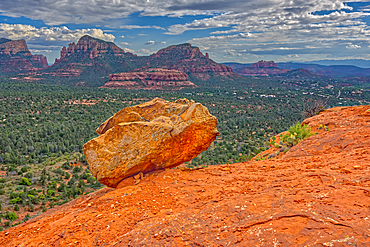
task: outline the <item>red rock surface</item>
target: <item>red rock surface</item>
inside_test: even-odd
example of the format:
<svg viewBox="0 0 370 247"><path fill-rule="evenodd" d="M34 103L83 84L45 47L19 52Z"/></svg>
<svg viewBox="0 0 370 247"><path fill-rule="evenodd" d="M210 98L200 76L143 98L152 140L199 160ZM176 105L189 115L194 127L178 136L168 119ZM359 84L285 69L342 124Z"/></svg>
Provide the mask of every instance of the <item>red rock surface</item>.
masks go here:
<svg viewBox="0 0 370 247"><path fill-rule="evenodd" d="M115 189L105 188L53 209L25 223L4 231L0 232L0 246L7 246L370 246L370 117L370 106L333 108L304 121L315 130L321 123L329 127L329 131L321 130L319 134L304 140L278 159L255 161L237 164L212 166L196 170L174 169L133 179L126 182L126 187Z"/></svg>
<svg viewBox="0 0 370 247"><path fill-rule="evenodd" d="M196 87L196 85L189 80L187 74L184 73L177 70L170 70L157 68L153 68L146 71L135 71L126 73L112 74L110 76L110 80L101 88L109 88L116 89L120 88L133 89L144 89L151 90L169 88L179 90L185 87Z"/></svg>

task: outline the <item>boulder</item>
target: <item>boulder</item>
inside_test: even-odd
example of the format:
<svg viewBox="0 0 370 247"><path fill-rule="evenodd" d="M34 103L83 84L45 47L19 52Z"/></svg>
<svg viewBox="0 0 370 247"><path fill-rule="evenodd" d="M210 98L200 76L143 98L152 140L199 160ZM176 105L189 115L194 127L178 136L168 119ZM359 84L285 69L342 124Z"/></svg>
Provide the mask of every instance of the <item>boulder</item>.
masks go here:
<svg viewBox="0 0 370 247"><path fill-rule="evenodd" d="M83 150L89 164L90 170L100 183L110 187L116 187L123 179L134 176L140 173L147 173L158 170L175 167L190 160L209 148L210 144L214 141L219 133L217 129L217 118L211 115L206 107L199 103L185 99L181 99L174 102L169 102L159 98L156 98L148 102L134 106L125 108L118 112L112 117L104 122L96 131L100 136L89 141L83 146Z"/></svg>

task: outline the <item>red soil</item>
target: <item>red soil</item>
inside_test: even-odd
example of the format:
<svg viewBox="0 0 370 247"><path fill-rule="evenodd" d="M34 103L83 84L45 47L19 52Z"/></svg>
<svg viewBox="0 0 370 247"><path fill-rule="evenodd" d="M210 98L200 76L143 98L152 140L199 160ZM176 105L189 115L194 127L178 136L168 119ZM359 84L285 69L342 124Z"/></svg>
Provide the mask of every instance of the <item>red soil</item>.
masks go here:
<svg viewBox="0 0 370 247"><path fill-rule="evenodd" d="M228 165L212 166L197 170L177 169L167 170L161 173L147 175L143 178L137 177L126 181L126 186L119 189L105 188L48 211L36 218L0 233L0 246L349 246L355 242L359 246L370 246L370 106L334 108L304 121L315 130L320 124L328 126L330 131L324 131L301 142L279 158Z"/></svg>

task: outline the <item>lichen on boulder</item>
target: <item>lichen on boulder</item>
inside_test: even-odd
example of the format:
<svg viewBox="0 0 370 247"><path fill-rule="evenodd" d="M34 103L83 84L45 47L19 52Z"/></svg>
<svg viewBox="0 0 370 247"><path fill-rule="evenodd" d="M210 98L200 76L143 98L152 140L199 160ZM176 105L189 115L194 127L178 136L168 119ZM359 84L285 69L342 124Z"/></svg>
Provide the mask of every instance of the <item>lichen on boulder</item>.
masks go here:
<svg viewBox="0 0 370 247"><path fill-rule="evenodd" d="M115 187L124 179L140 173L146 173L175 167L190 160L209 148L210 144L214 141L219 133L217 129L217 118L209 113L208 109L201 104L185 99L181 99L174 102L169 102L159 98L156 98L148 102L130 107L126 107L104 122L96 131L100 135L83 145L83 150L89 164L90 170L100 183L110 187Z"/></svg>

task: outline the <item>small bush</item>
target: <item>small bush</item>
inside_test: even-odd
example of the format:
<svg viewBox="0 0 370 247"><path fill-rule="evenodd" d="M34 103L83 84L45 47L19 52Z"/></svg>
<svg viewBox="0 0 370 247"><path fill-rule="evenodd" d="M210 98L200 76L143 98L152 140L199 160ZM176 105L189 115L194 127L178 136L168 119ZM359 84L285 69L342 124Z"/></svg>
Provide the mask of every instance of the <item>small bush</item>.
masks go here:
<svg viewBox="0 0 370 247"><path fill-rule="evenodd" d="M21 179L20 185L25 185L29 186L33 183L32 182L28 180L30 179L24 177L24 178Z"/></svg>
<svg viewBox="0 0 370 247"><path fill-rule="evenodd" d="M301 141L311 136L315 135L315 133L311 132L311 128L306 125L302 125L299 123L297 123L293 125L288 129L289 134L285 135L283 135L282 140L283 143L289 146L293 146L297 144Z"/></svg>
<svg viewBox="0 0 370 247"><path fill-rule="evenodd" d="M327 105L325 101L321 100L317 100L315 101L311 101L304 105L303 113L302 114L304 118L308 118L319 114L321 112L325 110L325 106Z"/></svg>
<svg viewBox="0 0 370 247"><path fill-rule="evenodd" d="M14 212L8 212L5 217L7 219L11 221L15 221L18 217L16 213Z"/></svg>

